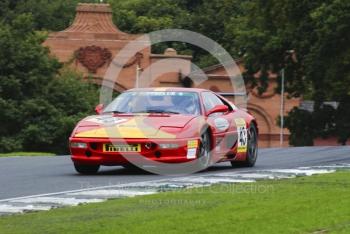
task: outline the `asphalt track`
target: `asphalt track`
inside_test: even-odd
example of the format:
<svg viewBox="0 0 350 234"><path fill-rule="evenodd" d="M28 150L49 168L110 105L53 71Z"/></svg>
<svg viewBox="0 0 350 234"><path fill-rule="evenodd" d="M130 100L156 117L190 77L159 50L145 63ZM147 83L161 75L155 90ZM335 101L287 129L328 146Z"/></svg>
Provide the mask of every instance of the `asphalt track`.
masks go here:
<svg viewBox="0 0 350 234"><path fill-rule="evenodd" d="M121 167L102 167L97 175L90 176L80 175L75 172L69 156L56 156L54 157L18 157L0 158L0 200L17 197L59 192L105 186L131 183L136 182L156 180L170 178L169 176L162 176L128 170ZM338 147L308 147L286 148L278 148L260 149L258 160L254 168L232 168L229 163L224 163L218 164L205 171L200 173L204 175L214 174L220 172L247 170L252 171L266 169L284 169L305 166L317 166L341 163L350 163L350 146L340 146Z"/></svg>

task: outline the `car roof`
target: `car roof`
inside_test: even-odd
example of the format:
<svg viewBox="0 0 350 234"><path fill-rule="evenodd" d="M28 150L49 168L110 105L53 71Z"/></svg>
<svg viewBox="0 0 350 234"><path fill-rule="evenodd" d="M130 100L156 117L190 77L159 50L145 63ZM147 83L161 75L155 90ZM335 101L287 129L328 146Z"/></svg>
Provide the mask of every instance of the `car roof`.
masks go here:
<svg viewBox="0 0 350 234"><path fill-rule="evenodd" d="M212 92L209 90L197 88L193 88L175 87L155 87L153 88L135 88L127 90L126 92L132 91L136 92L147 91L160 91L177 92L198 92L196 93L205 92Z"/></svg>

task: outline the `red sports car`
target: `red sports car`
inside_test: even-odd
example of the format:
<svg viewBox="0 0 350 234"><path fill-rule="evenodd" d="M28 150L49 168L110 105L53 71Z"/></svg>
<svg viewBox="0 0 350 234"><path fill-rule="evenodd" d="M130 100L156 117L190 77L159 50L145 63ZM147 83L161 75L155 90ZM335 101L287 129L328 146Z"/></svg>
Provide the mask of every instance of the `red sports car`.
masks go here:
<svg viewBox="0 0 350 234"><path fill-rule="evenodd" d="M253 167L257 158L258 128L256 120L247 111L240 109L220 95L208 90L189 88L140 88L129 90L121 94L105 107L101 104L96 107L97 115L86 117L78 123L70 137L70 145L71 157L77 172L84 174L91 174L96 173L101 165L109 166L118 165L129 167L138 162L145 162L158 163L157 165L170 165L186 163L194 161L203 169L217 162L230 161L233 166L244 166Z"/></svg>

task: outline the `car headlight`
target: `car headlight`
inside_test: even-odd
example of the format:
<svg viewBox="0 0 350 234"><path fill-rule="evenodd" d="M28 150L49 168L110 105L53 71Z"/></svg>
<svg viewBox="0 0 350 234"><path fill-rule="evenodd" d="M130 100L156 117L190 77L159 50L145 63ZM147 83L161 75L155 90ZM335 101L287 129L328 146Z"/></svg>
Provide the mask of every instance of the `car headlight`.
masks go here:
<svg viewBox="0 0 350 234"><path fill-rule="evenodd" d="M164 144L159 144L159 147L162 149L175 149L179 147L179 145L177 144L168 143Z"/></svg>
<svg viewBox="0 0 350 234"><path fill-rule="evenodd" d="M83 149L87 148L87 143L79 142L71 142L70 145L71 148L83 148Z"/></svg>

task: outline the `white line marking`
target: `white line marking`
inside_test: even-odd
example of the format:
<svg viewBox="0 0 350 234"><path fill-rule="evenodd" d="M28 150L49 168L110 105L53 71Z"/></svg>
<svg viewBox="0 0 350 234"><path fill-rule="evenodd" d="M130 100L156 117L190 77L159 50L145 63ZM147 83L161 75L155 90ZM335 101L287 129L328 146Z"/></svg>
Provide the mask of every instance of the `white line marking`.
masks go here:
<svg viewBox="0 0 350 234"><path fill-rule="evenodd" d="M93 196L98 197L102 196L113 197L131 197L143 195L148 195L157 193L157 191L139 191L127 190L123 189L125 190L99 190L85 191L73 193L66 194L72 196L78 195L79 196Z"/></svg>
<svg viewBox="0 0 350 234"><path fill-rule="evenodd" d="M298 169L271 169L273 170L268 170L272 172L283 173L289 173L294 174L299 176L302 175L309 176L317 174L324 174L331 173L335 172L335 170L317 169L304 170Z"/></svg>
<svg viewBox="0 0 350 234"><path fill-rule="evenodd" d="M31 205L21 206L12 205L4 204L0 204L0 212L5 213L21 213L25 211L44 211L49 210L53 207L49 206L35 206Z"/></svg>
<svg viewBox="0 0 350 234"><path fill-rule="evenodd" d="M254 179L252 180L259 179L273 179L288 178L292 178L296 176L292 176L280 175L269 173L263 172L261 173L246 173L236 174L232 173L218 174L214 176L226 176L234 178L249 179Z"/></svg>
<svg viewBox="0 0 350 234"><path fill-rule="evenodd" d="M21 203L34 204L38 203L41 204L57 204L61 206L70 205L70 206L74 206L85 203L95 203L105 201L105 199L82 199L72 198L52 197L37 197L33 198L29 198L17 200L15 201Z"/></svg>
<svg viewBox="0 0 350 234"><path fill-rule="evenodd" d="M320 166L304 167L300 167L298 168L304 170L307 169L348 169L350 168L350 164L340 164L338 165L326 165Z"/></svg>
<svg viewBox="0 0 350 234"><path fill-rule="evenodd" d="M200 177L184 178L174 179L174 181L183 181L197 183L205 184L207 183L211 184L224 183L250 183L255 182L255 180L241 179L228 178L222 177L223 178L206 177L202 176L204 177Z"/></svg>
<svg viewBox="0 0 350 234"><path fill-rule="evenodd" d="M135 184L129 184L126 186L122 188L125 189L134 188L145 189L160 189L183 188L187 188L192 187L199 186L202 184L197 184L181 181L174 181L174 179L167 179L167 180L156 182L142 182Z"/></svg>
<svg viewBox="0 0 350 234"><path fill-rule="evenodd" d="M100 189L119 188L126 187L125 185L129 186L131 184L139 184L147 182L146 181L142 182L126 183L115 185L100 186L83 189L69 190L59 192L49 193L39 194L26 196L9 198L0 200L0 202L14 201L22 199L32 198L46 196L50 196L61 195L69 193L85 191L89 191L95 189ZM159 181L160 182L165 181L170 179L162 179L160 180L151 180L148 182L155 182Z"/></svg>

